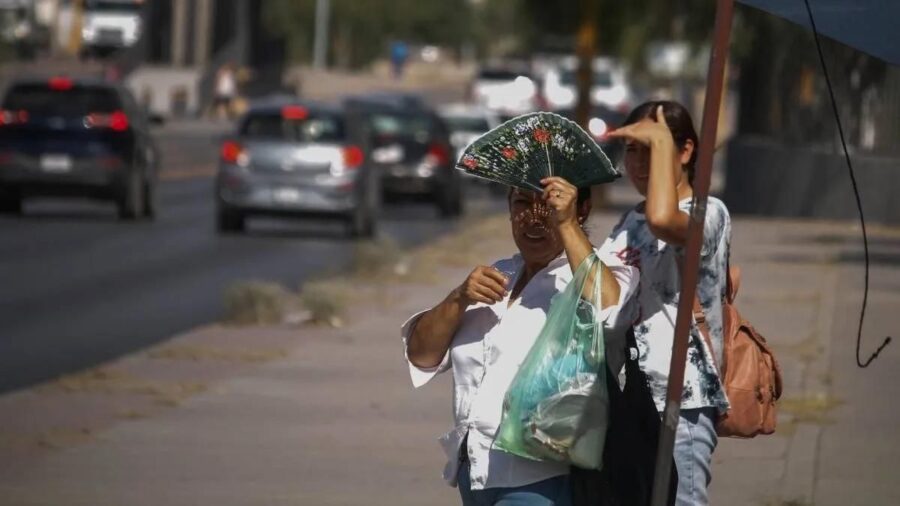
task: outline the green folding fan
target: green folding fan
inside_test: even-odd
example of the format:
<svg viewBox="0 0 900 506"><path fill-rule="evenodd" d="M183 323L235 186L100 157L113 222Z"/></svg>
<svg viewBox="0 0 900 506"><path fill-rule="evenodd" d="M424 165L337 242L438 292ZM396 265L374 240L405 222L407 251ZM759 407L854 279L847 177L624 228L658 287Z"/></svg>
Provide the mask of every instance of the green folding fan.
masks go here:
<svg viewBox="0 0 900 506"><path fill-rule="evenodd" d="M469 174L503 184L531 191L542 191L541 179L551 176L560 176L578 188L610 182L621 175L591 136L575 123L556 114L545 112L537 112L516 117L491 130L475 140L465 150L455 166Z"/></svg>

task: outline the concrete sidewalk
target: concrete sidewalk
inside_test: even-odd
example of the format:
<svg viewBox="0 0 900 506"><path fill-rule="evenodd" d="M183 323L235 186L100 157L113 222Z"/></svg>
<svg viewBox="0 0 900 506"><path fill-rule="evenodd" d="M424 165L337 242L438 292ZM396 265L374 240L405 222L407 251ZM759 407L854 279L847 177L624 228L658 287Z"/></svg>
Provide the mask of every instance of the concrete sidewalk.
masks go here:
<svg viewBox="0 0 900 506"><path fill-rule="evenodd" d="M413 392L401 354L398 327L410 313L439 301L477 262L486 263L513 252L505 217L494 217L475 227L480 235L449 238L419 254L432 264L434 276L420 277L417 283L360 283L349 324L339 330L319 327L231 328L211 326L176 338L166 344L109 365L99 372L0 398L0 505L348 505L458 505L457 494L441 482L442 454L435 439L451 423L449 376ZM738 219L734 220L733 259L745 272L737 305L774 345L785 373L785 393L778 434L747 441L722 440L714 457L713 505L900 505L900 482L892 465L900 460L900 409L894 400L900 391L900 352L893 344L867 371L855 367L855 328L862 292L861 242L853 225ZM890 333L900 292L900 230L873 231L873 268L864 351ZM618 216L595 216L592 227L598 238L611 228Z"/></svg>

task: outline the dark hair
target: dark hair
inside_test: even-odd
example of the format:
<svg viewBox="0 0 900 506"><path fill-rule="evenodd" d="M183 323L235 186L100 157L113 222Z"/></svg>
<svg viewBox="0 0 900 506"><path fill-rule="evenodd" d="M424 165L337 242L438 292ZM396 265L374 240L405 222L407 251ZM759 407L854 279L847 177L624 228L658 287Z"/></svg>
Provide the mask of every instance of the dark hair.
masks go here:
<svg viewBox="0 0 900 506"><path fill-rule="evenodd" d="M646 102L636 107L625 120L624 125L633 124L646 118L655 119L657 107L662 106L666 123L672 134L675 144L679 150L683 150L688 140L693 141L694 149L690 159L685 166L688 172L688 181L693 184L699 140L690 114L684 106L677 102L664 100Z"/></svg>

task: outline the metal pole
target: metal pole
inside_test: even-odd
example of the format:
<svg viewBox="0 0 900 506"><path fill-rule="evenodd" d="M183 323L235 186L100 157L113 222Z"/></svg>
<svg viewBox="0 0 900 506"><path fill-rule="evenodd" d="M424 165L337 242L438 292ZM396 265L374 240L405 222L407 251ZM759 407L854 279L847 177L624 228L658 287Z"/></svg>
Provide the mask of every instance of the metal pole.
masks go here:
<svg viewBox="0 0 900 506"><path fill-rule="evenodd" d="M696 290L699 263L713 155L715 149L718 121L733 13L733 0L717 0L713 42L710 58L698 154L698 163L693 186L693 200L685 250L681 286L667 390L666 403L661 426L654 478L652 506L665 506L668 502L669 485L675 434L679 420L689 333L692 322L692 308Z"/></svg>
<svg viewBox="0 0 900 506"><path fill-rule="evenodd" d="M179 67L184 66L187 60L188 14L188 0L174 0L172 6L173 12L172 16L173 20L172 22L173 28L171 46L172 44L172 64Z"/></svg>
<svg viewBox="0 0 900 506"><path fill-rule="evenodd" d="M328 28L329 20L330 0L316 0L315 31L313 65L315 69L320 70L325 69L328 47Z"/></svg>

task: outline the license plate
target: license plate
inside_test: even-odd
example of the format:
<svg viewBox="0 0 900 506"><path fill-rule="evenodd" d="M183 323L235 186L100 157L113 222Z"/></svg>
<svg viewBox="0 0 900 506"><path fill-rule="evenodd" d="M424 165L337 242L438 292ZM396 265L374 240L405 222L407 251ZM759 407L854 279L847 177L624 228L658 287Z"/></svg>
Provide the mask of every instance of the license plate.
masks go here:
<svg viewBox="0 0 900 506"><path fill-rule="evenodd" d="M290 204L300 202L302 199L302 192L295 188L277 188L272 191L272 199L276 202Z"/></svg>
<svg viewBox="0 0 900 506"><path fill-rule="evenodd" d="M53 173L64 173L72 171L72 158L66 155L42 155L40 159L40 166L43 171Z"/></svg>
<svg viewBox="0 0 900 506"><path fill-rule="evenodd" d="M374 149L372 153L372 158L376 163L387 164L400 162L405 156L405 151L403 147L399 145L391 145Z"/></svg>

